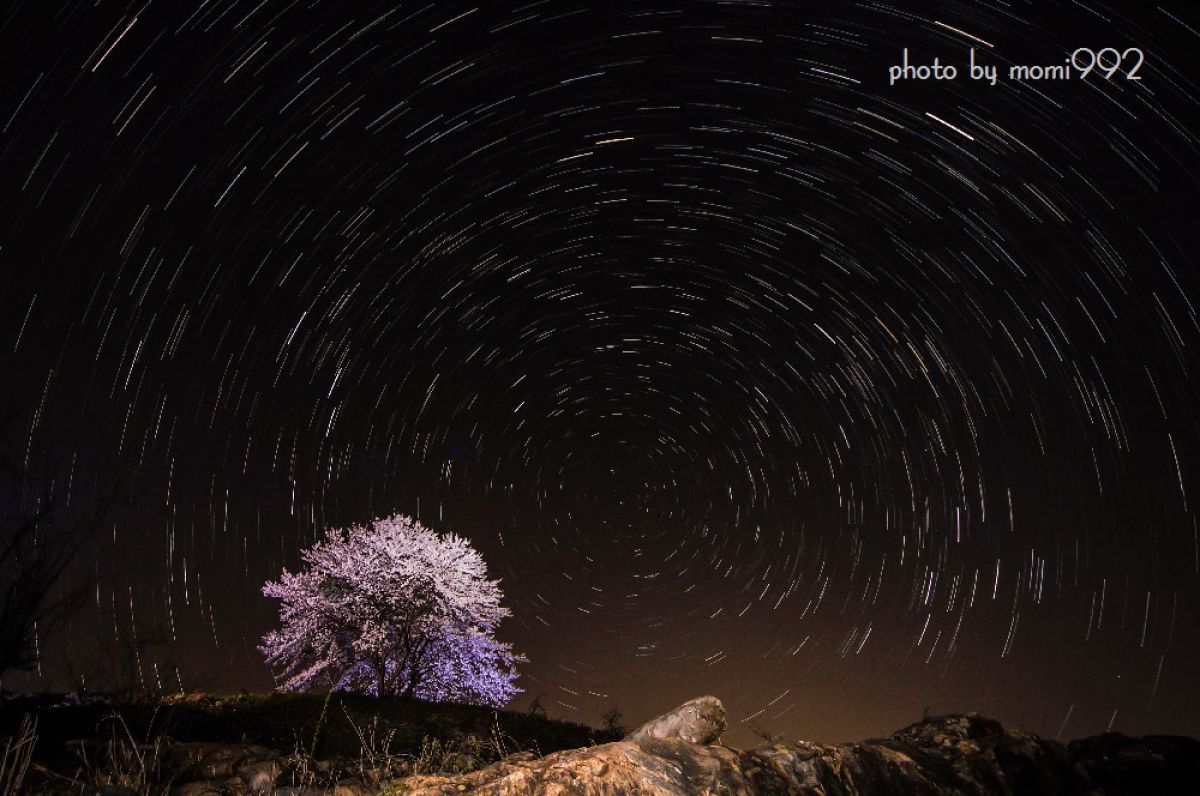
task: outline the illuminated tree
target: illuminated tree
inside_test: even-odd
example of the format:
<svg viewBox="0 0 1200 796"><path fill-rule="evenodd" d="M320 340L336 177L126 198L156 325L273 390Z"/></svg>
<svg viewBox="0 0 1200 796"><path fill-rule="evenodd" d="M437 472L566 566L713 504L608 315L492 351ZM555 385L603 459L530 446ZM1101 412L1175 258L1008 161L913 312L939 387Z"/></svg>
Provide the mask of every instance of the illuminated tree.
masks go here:
<svg viewBox="0 0 1200 796"><path fill-rule="evenodd" d="M320 686L378 695L407 695L423 699L503 706L517 693L515 665L525 659L493 636L500 621L512 614L501 603L499 581L487 579L483 558L466 539L453 534L439 534L400 514L346 529L330 529L323 538L301 554L306 568L294 574L285 570L279 580L264 584L263 594L281 600L281 628L267 633L260 648L270 666L277 670L280 690L301 691Z"/></svg>

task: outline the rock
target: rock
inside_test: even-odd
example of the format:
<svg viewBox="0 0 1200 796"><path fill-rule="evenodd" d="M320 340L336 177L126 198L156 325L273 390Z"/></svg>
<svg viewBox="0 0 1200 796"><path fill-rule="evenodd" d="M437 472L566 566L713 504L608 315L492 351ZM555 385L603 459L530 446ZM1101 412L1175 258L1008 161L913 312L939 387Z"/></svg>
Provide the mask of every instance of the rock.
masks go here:
<svg viewBox="0 0 1200 796"><path fill-rule="evenodd" d="M250 744L228 744L197 742L171 744L166 757L167 766L174 771L181 772L185 771L198 777L209 779L230 777L236 773L237 767L247 761L257 761L273 757L274 753L268 748Z"/></svg>
<svg viewBox="0 0 1200 796"><path fill-rule="evenodd" d="M654 753L630 742L621 741L588 748L557 752L537 760L512 762L507 759L480 771L456 777L408 777L393 783L393 787L413 796L438 796L466 792L483 796L599 796L611 794L654 794L658 796L688 796L701 793L748 793L746 779L739 769L737 753L724 747L700 746L676 738L647 740Z"/></svg>
<svg viewBox="0 0 1200 796"><path fill-rule="evenodd" d="M387 783L393 789L414 796L439 796L467 792L484 796L606 796L610 794L650 794L654 796L688 796L692 794L736 794L754 796L837 794L844 796L928 796L1047 793L1075 796L1129 793L1186 793L1200 780L1200 742L1184 738L1127 739L1122 736L1102 736L1067 746L1026 733L1005 731L999 723L972 713L930 718L899 731L893 737L854 744L779 743L743 752L711 743L724 727L724 713L716 699L706 696L647 724L623 741L551 754L543 758L511 757L465 776L410 776Z"/></svg>
<svg viewBox="0 0 1200 796"><path fill-rule="evenodd" d="M679 707L648 722L626 736L625 741L639 744L650 739L666 739L677 738L694 744L707 745L717 742L726 728L726 712L720 700L712 696L703 696L685 703Z"/></svg>
<svg viewBox="0 0 1200 796"><path fill-rule="evenodd" d="M1105 793L1181 793L1194 792L1200 779L1200 743L1194 739L1174 736L1150 736L1143 738L1131 738L1118 733L1109 733L1070 742L1068 749L1094 785Z"/></svg>
<svg viewBox="0 0 1200 796"><path fill-rule="evenodd" d="M171 790L172 796L223 796L224 791L220 783L207 780L190 782L174 786Z"/></svg>
<svg viewBox="0 0 1200 796"><path fill-rule="evenodd" d="M281 768L275 759L240 761L235 769L238 776L246 789L252 793L269 793L273 790Z"/></svg>
<svg viewBox="0 0 1200 796"><path fill-rule="evenodd" d="M220 792L225 796L249 796L254 792L249 789L241 778L235 776L225 779L221 784L221 788Z"/></svg>

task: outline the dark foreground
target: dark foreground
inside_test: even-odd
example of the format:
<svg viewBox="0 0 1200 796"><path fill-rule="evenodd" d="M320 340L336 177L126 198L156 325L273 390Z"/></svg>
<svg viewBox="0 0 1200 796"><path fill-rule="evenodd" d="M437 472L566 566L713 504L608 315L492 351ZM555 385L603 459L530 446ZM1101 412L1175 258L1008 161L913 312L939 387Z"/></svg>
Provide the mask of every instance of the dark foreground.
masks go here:
<svg viewBox="0 0 1200 796"><path fill-rule="evenodd" d="M1157 736L1136 739L1113 733L1063 744L1026 733L1005 730L999 723L970 713L928 718L885 738L850 744L779 743L743 751L720 745L726 715L720 701L710 696L694 700L624 737L536 716L398 700L374 700L340 695L330 700L310 697L244 697L122 709L118 718L102 706L34 707L40 729L23 792L138 794L332 794L405 793L417 796L470 793L494 796L656 794L820 794L827 796L870 794L1181 794L1200 792L1200 742L1189 738ZM17 705L11 702L0 714L0 737L16 732Z"/></svg>
<svg viewBox="0 0 1200 796"><path fill-rule="evenodd" d="M622 737L621 729L601 730L540 715L400 698L379 699L351 694L321 695L245 694L220 696L198 694L118 704L102 698L80 700L60 695L0 698L0 754L8 753L0 762L0 794L9 794L15 763L26 760L23 793L93 793L103 786L121 786L110 794L209 793L268 793L267 784L325 786L349 779L381 782L412 774L450 774L476 770L516 752L527 752L539 756L565 749L605 743ZM198 782L213 783L210 791L185 785Z"/></svg>
<svg viewBox="0 0 1200 796"><path fill-rule="evenodd" d="M465 792L494 795L551 793L558 794L801 794L817 796L949 794L1200 794L1200 741L1168 736L1133 739L1117 734L1100 735L1065 745L1029 734L1007 731L997 722L971 713L929 718L882 739L850 744L779 743L743 752L718 744L726 716L719 700L705 696L647 724L622 741L585 749L560 752L540 760L510 759L469 775L447 778L409 778L406 792L429 796Z"/></svg>

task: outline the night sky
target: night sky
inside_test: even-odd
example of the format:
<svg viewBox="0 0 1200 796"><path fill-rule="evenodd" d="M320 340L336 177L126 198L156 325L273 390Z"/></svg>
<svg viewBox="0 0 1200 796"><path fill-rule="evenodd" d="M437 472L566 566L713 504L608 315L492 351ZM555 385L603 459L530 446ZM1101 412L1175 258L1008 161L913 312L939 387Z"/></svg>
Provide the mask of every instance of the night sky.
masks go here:
<svg viewBox="0 0 1200 796"><path fill-rule="evenodd" d="M1063 740L1106 730L1200 734L1200 414L1199 8L1192 2L829 2L548 0L517 4L308 0L7 0L0 11L0 408L18 413L13 442L63 514L84 509L124 472L138 478L69 576L89 585L89 605L65 631L43 640L41 670L5 679L8 689L64 689L123 639L141 639L140 679L165 690L269 690L273 681L256 647L278 610L259 590L325 529L400 511L472 539L515 613L498 634L526 656L516 710L538 697L551 715L594 724L615 704L631 725L704 692L725 700L736 744L753 742L752 730L825 741L883 735L931 711L972 710ZM1078 47L1141 48L1111 78L1009 80L1009 65L1062 65ZM957 79L888 81L904 47L912 64L955 64ZM996 85L968 78L969 50L1001 73Z"/></svg>

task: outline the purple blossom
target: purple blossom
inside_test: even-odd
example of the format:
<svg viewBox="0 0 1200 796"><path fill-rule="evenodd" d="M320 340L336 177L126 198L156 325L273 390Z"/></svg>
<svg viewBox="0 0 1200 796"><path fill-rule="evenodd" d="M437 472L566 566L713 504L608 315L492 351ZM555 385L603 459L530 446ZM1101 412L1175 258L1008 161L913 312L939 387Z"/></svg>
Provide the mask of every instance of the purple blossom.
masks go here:
<svg viewBox="0 0 1200 796"><path fill-rule="evenodd" d="M469 541L452 533L438 534L408 516L394 515L363 526L327 530L325 538L301 553L305 568L296 574L284 570L279 580L264 584L263 594L281 600L281 628L267 633L260 648L269 666L276 669L279 690L302 691L322 686L377 695L402 694L430 700L502 706L517 693L515 665L526 659L493 636L499 622L512 614L501 603L500 581L487 579L485 562Z"/></svg>

